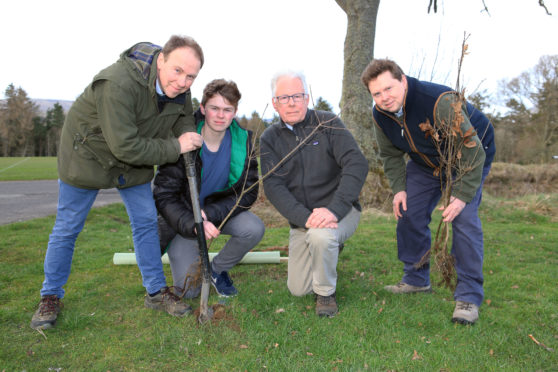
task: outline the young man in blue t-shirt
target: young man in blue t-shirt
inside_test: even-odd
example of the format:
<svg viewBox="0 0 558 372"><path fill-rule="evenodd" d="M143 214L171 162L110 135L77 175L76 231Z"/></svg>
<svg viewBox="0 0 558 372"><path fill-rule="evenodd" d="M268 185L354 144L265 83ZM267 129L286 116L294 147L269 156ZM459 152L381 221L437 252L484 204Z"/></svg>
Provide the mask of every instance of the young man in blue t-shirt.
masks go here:
<svg viewBox="0 0 558 372"><path fill-rule="evenodd" d="M220 296L233 296L238 294L228 273L262 238L265 230L263 222L254 214L248 210L257 199L258 191L257 184L248 192L242 192L258 182L258 168L257 159L253 151L252 133L240 127L234 119L241 95L235 83L218 78L209 83L204 90L200 109L196 114L197 128L203 139L203 145L196 158L196 169L205 235L207 239L214 239L222 233L232 236L211 262L212 284ZM162 239L162 250L167 248L175 288L188 299L198 296L200 291L200 283L194 283L199 265L199 250L194 225L194 220L188 182L185 171L183 158L175 163L161 166L155 179L154 196L160 216L160 231L169 232L172 239ZM161 236L170 236L164 232Z"/></svg>

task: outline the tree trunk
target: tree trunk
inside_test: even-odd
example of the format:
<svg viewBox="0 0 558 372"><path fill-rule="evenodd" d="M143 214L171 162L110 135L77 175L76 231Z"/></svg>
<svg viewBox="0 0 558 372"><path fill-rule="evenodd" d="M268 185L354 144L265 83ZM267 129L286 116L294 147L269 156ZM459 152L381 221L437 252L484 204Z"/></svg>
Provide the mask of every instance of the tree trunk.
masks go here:
<svg viewBox="0 0 558 372"><path fill-rule="evenodd" d="M377 147L373 132L372 109L372 100L369 93L360 80L361 73L373 57L376 21L380 0L335 0L347 15L348 22L344 48L344 67L342 93L340 105L341 109L341 118L354 135L358 143L369 162L370 170L381 172L381 164L377 156Z"/></svg>

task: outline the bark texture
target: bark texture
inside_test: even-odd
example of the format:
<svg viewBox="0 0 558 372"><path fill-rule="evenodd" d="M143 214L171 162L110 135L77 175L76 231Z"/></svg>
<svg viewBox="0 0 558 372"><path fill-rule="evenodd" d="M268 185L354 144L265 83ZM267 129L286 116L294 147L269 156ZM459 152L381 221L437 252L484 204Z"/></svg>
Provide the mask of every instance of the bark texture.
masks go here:
<svg viewBox="0 0 558 372"><path fill-rule="evenodd" d="M380 0L336 0L337 3L347 15L348 24L344 47L344 70L341 102L340 103L342 120L352 132L369 162L371 171L380 171L381 165L377 157L377 150L372 127L372 100L367 90L360 80L361 73L373 57L376 21Z"/></svg>

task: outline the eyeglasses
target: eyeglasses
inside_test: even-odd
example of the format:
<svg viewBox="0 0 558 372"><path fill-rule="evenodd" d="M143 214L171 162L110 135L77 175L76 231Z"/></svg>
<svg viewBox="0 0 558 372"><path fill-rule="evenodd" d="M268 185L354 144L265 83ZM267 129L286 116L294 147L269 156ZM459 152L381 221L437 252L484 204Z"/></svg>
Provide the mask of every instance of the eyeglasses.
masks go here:
<svg viewBox="0 0 558 372"><path fill-rule="evenodd" d="M308 94L302 93L296 93L298 94L289 95L285 95L274 97L273 100L281 104L287 104L290 100L292 97L293 103L297 103L301 102L308 97Z"/></svg>

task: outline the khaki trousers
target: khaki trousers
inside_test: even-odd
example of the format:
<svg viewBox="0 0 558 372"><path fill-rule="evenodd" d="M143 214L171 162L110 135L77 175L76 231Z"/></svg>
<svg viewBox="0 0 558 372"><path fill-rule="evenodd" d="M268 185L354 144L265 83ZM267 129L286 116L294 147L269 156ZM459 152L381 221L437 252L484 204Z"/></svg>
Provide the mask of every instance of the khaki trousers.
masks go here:
<svg viewBox="0 0 558 372"><path fill-rule="evenodd" d="M330 296L336 292L337 273L336 269L339 252L339 245L348 239L355 231L358 225L361 213L353 207L349 213L339 222L337 229L294 228L290 229L289 246L288 275L287 284L289 291L296 296L302 296L313 292L322 296Z"/></svg>

